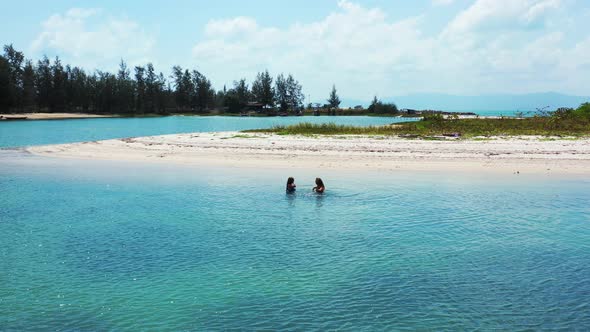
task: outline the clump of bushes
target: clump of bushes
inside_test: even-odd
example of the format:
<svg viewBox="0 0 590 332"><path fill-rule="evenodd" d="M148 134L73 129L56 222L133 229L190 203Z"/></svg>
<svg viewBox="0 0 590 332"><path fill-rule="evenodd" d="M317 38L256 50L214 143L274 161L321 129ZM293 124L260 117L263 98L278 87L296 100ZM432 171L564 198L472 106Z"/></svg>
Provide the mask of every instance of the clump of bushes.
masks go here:
<svg viewBox="0 0 590 332"><path fill-rule="evenodd" d="M573 111L574 115L577 116L585 118L590 118L590 103L586 102L586 103L581 104L579 108Z"/></svg>
<svg viewBox="0 0 590 332"><path fill-rule="evenodd" d="M375 96L371 104L367 109L369 113L376 114L398 114L399 112L398 108L397 108L396 104L392 103L385 103L380 100Z"/></svg>

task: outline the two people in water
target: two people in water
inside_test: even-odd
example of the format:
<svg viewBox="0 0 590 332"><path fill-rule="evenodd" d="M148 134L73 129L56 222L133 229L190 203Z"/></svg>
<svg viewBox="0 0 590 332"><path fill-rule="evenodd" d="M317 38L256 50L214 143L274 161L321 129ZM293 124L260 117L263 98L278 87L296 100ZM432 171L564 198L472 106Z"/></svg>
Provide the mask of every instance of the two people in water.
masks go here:
<svg viewBox="0 0 590 332"><path fill-rule="evenodd" d="M322 193L325 191L325 187L323 182L321 178L316 178L315 181L316 186L312 188L312 192L313 191L317 193ZM287 181L286 188L286 192L289 193L294 193L296 190L296 186L293 177L289 177Z"/></svg>

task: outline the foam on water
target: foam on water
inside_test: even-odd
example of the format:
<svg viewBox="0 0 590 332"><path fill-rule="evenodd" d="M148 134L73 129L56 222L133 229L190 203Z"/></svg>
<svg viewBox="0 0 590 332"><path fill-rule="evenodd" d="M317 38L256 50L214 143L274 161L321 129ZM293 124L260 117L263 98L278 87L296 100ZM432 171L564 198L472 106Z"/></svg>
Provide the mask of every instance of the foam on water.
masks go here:
<svg viewBox="0 0 590 332"><path fill-rule="evenodd" d="M7 330L223 330L227 329L264 330L462 330L590 329L589 307L590 235L589 180L508 175L489 178L457 174L368 173L295 171L291 174L270 170L211 169L171 166L52 160L35 156L0 158L0 326ZM311 194L314 177L322 176L328 189L325 195ZM284 194L286 176L294 176L299 189L295 195Z"/></svg>

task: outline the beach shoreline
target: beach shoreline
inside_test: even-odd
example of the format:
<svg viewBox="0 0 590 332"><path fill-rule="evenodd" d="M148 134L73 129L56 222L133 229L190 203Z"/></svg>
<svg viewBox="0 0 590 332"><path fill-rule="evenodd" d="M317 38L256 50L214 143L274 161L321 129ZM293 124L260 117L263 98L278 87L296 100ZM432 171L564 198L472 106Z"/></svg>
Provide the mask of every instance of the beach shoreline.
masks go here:
<svg viewBox="0 0 590 332"><path fill-rule="evenodd" d="M98 114L78 113L22 113L18 114L0 114L0 117L8 118L19 117L26 117L26 119L21 120L57 120L74 119L97 118L105 118L120 117L117 115L102 115Z"/></svg>
<svg viewBox="0 0 590 332"><path fill-rule="evenodd" d="M538 137L494 137L490 138L433 140L411 139L385 136L378 137L342 135L332 136L290 136L260 133L220 132L209 132L128 138L76 143L27 147L26 151L35 155L50 157L97 160L170 163L206 166L220 166L236 168L282 169L363 170L394 171L422 171L441 172L448 171L469 172L590 175L590 138L571 139Z"/></svg>

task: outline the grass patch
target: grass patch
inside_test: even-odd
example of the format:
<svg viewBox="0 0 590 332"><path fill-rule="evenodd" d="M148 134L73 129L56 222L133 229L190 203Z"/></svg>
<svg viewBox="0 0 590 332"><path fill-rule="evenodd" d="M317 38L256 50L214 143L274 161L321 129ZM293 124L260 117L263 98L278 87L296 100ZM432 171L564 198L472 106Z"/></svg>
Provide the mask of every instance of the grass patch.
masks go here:
<svg viewBox="0 0 590 332"><path fill-rule="evenodd" d="M265 132L274 133L280 135L360 135L392 135L391 128L390 126L372 126L364 127L344 125L337 125L333 123L315 124L305 122L289 126L275 126L269 129L262 129L246 130L242 132Z"/></svg>
<svg viewBox="0 0 590 332"><path fill-rule="evenodd" d="M438 136L451 136L455 135L465 138L477 137L478 141L483 139L480 137L499 136L525 136L529 135L542 136L566 136L570 139L590 136L590 117L578 116L573 113L569 114L527 118L510 118L488 119L477 118L473 119L446 119L441 116L425 117L422 121L401 123L393 125L364 127L343 125L337 125L333 123L321 124L302 123L289 126L278 126L268 129L249 130L244 132L267 132L282 135L378 135L387 136L398 135L410 137L430 138Z"/></svg>
<svg viewBox="0 0 590 332"><path fill-rule="evenodd" d="M244 134L235 134L237 135L233 135L232 138L245 138L249 139L254 138L259 138L259 136L250 135Z"/></svg>

